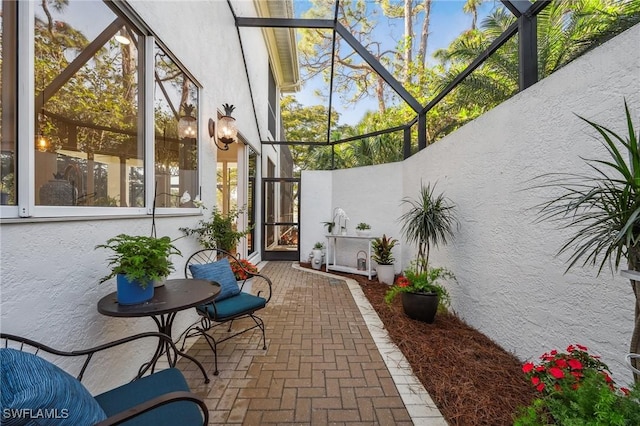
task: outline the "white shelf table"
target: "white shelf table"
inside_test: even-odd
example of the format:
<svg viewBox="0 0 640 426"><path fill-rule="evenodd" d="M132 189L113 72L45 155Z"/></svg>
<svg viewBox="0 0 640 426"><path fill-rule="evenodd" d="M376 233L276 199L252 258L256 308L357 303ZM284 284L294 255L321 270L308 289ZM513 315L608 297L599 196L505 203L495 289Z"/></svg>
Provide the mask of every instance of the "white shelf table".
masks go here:
<svg viewBox="0 0 640 426"><path fill-rule="evenodd" d="M376 270L372 270L371 251L372 253L372 241L379 237L375 236L340 235L327 235L326 237L328 241L327 247L326 264L326 270L328 271L332 270L367 276L370 281L376 274ZM367 244L367 270L360 270L355 267L344 265L339 265L336 260L338 249L339 251L338 242L340 240L351 240L360 241Z"/></svg>

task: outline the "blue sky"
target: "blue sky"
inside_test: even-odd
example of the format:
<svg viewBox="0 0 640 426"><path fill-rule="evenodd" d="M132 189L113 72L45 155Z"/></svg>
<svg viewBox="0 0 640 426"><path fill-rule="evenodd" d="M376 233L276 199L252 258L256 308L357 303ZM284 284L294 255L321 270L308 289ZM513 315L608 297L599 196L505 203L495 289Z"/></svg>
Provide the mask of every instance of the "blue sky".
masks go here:
<svg viewBox="0 0 640 426"><path fill-rule="evenodd" d="M462 9L466 1L454 0L434 0L432 4L430 22L428 49L428 58L434 51L447 46L462 32L471 28L472 16L464 13ZM376 110L376 99L361 100L357 106L352 105L345 107L334 92L333 101L333 106L340 114L340 124L356 124L368 110ZM402 19L396 19L390 22L379 12L378 17L378 24L375 31L379 40L386 41L388 47L394 47L398 40L402 38L404 29ZM327 84L320 79L308 83L295 95L298 102L304 105L328 105L328 101L314 95L314 89L322 87L328 88ZM482 17L489 13L500 2L488 1L480 7L478 24L482 22ZM294 8L296 16L311 7L307 0L294 0ZM422 22L415 22L418 37ZM374 6L374 1L367 2Z"/></svg>

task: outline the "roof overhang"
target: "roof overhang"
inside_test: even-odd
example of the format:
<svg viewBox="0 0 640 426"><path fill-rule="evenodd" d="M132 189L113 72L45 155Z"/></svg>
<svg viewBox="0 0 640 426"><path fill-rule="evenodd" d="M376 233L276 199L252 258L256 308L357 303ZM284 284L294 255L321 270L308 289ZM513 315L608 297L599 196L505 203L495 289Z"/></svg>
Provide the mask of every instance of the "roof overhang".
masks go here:
<svg viewBox="0 0 640 426"><path fill-rule="evenodd" d="M297 91L300 87L300 78L296 42L295 29L291 28L263 28L262 30L266 41L267 47L271 60L272 69L277 84L282 92L292 92ZM257 0L253 1L259 17L266 18L293 18L293 4L292 0L273 0L269 1Z"/></svg>

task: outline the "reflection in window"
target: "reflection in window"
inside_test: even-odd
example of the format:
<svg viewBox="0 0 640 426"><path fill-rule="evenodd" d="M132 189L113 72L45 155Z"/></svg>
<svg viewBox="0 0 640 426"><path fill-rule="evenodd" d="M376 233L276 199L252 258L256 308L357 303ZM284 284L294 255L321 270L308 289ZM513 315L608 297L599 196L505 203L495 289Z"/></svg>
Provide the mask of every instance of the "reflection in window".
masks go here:
<svg viewBox="0 0 640 426"><path fill-rule="evenodd" d="M35 12L35 91L36 119L35 162L35 196L37 205L60 206L101 206L144 207L144 193L142 184L144 151L139 85L140 34L101 1L93 0L85 1L71 0L67 3L39 2Z"/></svg>
<svg viewBox="0 0 640 426"><path fill-rule="evenodd" d="M0 42L0 77L1 81L0 88L0 148L0 205L15 205L17 201L16 194L16 113L15 109L16 103L16 61L5 61L4 58L16 58L16 14L17 2L7 0L0 2L0 23L2 35Z"/></svg>
<svg viewBox="0 0 640 426"><path fill-rule="evenodd" d="M257 154L253 149L249 147L248 174L248 196L247 207L248 225L250 229L250 233L247 237L248 249L248 255L252 254L256 250L255 243L255 235L256 213L255 204L256 196Z"/></svg>
<svg viewBox="0 0 640 426"><path fill-rule="evenodd" d="M169 56L157 44L154 51L155 63L154 116L155 126L155 165L156 187L156 204L160 207L195 207L192 201L199 193L199 188L197 172L198 157L197 144L198 134L197 115L197 87Z"/></svg>

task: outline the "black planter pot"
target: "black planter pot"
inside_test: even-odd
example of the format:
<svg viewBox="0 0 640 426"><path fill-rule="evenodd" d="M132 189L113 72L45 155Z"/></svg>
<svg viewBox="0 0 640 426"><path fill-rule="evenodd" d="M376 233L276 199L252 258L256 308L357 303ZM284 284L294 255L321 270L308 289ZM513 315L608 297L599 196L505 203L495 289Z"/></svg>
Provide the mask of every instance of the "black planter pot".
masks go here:
<svg viewBox="0 0 640 426"><path fill-rule="evenodd" d="M439 299L437 293L433 292L427 293L414 293L411 292L407 293L402 293L402 303L405 314L413 319L429 323L433 323L434 321L438 306Z"/></svg>

